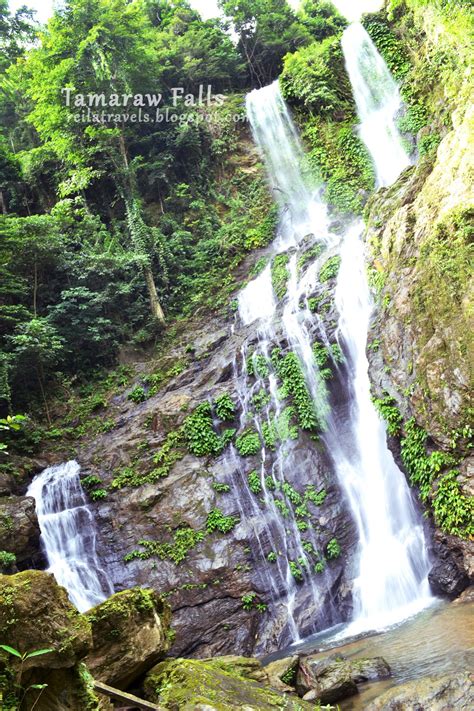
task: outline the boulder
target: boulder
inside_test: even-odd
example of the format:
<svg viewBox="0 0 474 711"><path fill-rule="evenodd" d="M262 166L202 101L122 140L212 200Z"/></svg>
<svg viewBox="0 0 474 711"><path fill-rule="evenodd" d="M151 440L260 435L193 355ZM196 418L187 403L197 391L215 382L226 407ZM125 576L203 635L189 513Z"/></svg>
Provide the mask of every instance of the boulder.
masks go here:
<svg viewBox="0 0 474 711"><path fill-rule="evenodd" d="M456 559L447 549L443 549L441 557L437 559L430 571L428 577L432 591L436 594L447 598L453 599L461 594L469 584L469 578L462 566Z"/></svg>
<svg viewBox="0 0 474 711"><path fill-rule="evenodd" d="M21 569L34 567L42 562L43 558L40 543L40 529L36 515L34 498L28 497L22 497L13 496L0 498L0 550L15 554L17 566Z"/></svg>
<svg viewBox="0 0 474 711"><path fill-rule="evenodd" d="M283 695L251 678L246 674L255 672L255 667L252 663L250 668L248 658L232 658L231 664L228 657L205 660L170 659L162 662L152 669L146 677L144 685L146 698L154 702L162 704L170 710L191 711L202 709L209 711L268 711L285 708L289 711L303 711L315 708L299 699Z"/></svg>
<svg viewBox="0 0 474 711"><path fill-rule="evenodd" d="M52 652L26 660L23 666L24 670L31 668L52 668L56 669L72 667L86 655L92 645L91 627L89 621L76 610L69 600L65 589L59 586L52 575L41 571L26 571L10 576L0 575L0 629L2 633L2 641L22 653L52 647Z"/></svg>
<svg viewBox="0 0 474 711"><path fill-rule="evenodd" d="M436 677L429 677L413 681L394 687L380 696L367 707L366 711L447 711L451 709L458 711L471 711L474 707L474 685L472 676L468 671L456 674Z"/></svg>
<svg viewBox="0 0 474 711"><path fill-rule="evenodd" d="M18 699L23 698L21 706L23 711L83 711L109 711L113 708L107 700L101 701L93 692L92 679L81 659L86 655L92 644L91 626L88 620L76 610L69 600L65 589L59 586L52 575L39 571L26 571L10 576L0 575L0 620L1 642L24 654L45 649L53 651L24 659L22 665L17 657L4 651L0 653L0 700L6 703L6 708L18 708ZM39 685L43 688L35 688L31 685Z"/></svg>
<svg viewBox="0 0 474 711"><path fill-rule="evenodd" d="M391 674L389 666L383 658L361 659L349 660L342 656L332 656L325 658L304 657L300 659L299 667L296 680L296 688L299 695L308 701L318 701L325 704L330 704L342 700L358 693L357 684L380 679L388 678Z"/></svg>
<svg viewBox="0 0 474 711"><path fill-rule="evenodd" d="M154 591L147 589L135 588L117 593L101 604L87 612L85 616L92 626L93 648L87 659L88 666L96 678L105 683L123 690L136 679L154 666L165 654L169 647L171 614L169 606Z"/></svg>
<svg viewBox="0 0 474 711"><path fill-rule="evenodd" d="M294 655L295 656L288 657L274 661L267 665L264 669L268 677L271 686L281 691L292 691L295 687L299 662L298 656Z"/></svg>

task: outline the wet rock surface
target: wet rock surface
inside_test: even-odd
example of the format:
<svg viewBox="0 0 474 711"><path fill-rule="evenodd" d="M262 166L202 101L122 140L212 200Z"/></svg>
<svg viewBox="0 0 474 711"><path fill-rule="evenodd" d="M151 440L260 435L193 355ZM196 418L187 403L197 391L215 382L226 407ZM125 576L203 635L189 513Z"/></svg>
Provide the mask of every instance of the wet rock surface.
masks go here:
<svg viewBox="0 0 474 711"><path fill-rule="evenodd" d="M274 573L279 564L266 560L275 549L277 557L287 548L289 558L296 561L301 555L286 531L284 514L279 522L256 498L243 492L243 482L249 472L260 467L259 457L248 456L237 463L229 448L216 458L184 456L171 469L168 476L152 484L115 490L109 486L116 475L126 467L153 467L152 459L170 431L176 430L194 407L225 392L235 397L232 376L236 354L239 359L243 342L252 336L251 328L241 326L232 334L229 318L217 318L193 327L191 340L174 347L166 356L168 363L188 359L187 367L157 394L137 406L121 395L114 404L117 428L82 447L77 457L82 467L81 476L98 475L109 491L107 498L93 505L99 533L99 556L112 577L116 590L145 584L167 595L173 611L173 625L176 635L171 654L201 657L237 652L248 655L278 649L292 642L288 627L288 612L285 601L289 584ZM342 550L340 557L331 561L320 575L311 570L297 586L293 613L302 634L308 634L350 616L352 567L346 564L356 544L355 529L323 448L302 432L296 441L290 442L285 476L291 486L301 493L309 483L318 491L325 488L326 498L321 505L308 504L314 545L323 552L329 540L336 537ZM205 533L204 539L188 550L185 559L177 564L168 558L140 558L140 541L172 542L177 531L185 526ZM228 533L206 533L207 515L216 508L239 521ZM249 594L255 594L254 604L245 609L242 599ZM138 556L125 563L124 557L136 551ZM334 311L325 314L335 327ZM269 452L267 464L270 470L273 456ZM219 485L229 488L228 492L217 491ZM266 606L266 613L258 609L257 605Z"/></svg>
<svg viewBox="0 0 474 711"><path fill-rule="evenodd" d="M40 531L35 509L35 504L33 499L29 497L12 497L0 497L0 549L16 556L15 568L20 570L40 567L44 561L44 557L41 551L40 538Z"/></svg>
<svg viewBox="0 0 474 711"><path fill-rule="evenodd" d="M325 704L332 704L358 693L358 684L388 678L391 674L390 668L383 658L349 660L342 656L335 655L324 659L308 657L301 657L296 679L296 690L303 699L309 701L318 701Z"/></svg>
<svg viewBox="0 0 474 711"><path fill-rule="evenodd" d="M367 707L367 711L446 711L450 709L458 711L470 711L474 706L474 679L472 674L468 672L460 672L459 674L439 677L429 677L407 683L391 689L379 697Z"/></svg>

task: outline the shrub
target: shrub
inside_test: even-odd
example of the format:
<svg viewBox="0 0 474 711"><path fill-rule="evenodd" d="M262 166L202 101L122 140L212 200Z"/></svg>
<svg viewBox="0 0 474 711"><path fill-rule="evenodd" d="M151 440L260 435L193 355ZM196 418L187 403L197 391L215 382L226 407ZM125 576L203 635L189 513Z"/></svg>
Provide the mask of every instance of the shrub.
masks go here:
<svg viewBox="0 0 474 711"><path fill-rule="evenodd" d="M278 299L281 300L286 295L287 289L287 284L289 277L289 273L287 267L289 259L288 255L285 253L283 254L279 254L274 257L271 268L272 283L274 291Z"/></svg>
<svg viewBox="0 0 474 711"><path fill-rule="evenodd" d="M258 433L253 430L246 430L236 438L236 448L240 455L245 457L255 455L261 450L261 442Z"/></svg>
<svg viewBox="0 0 474 711"><path fill-rule="evenodd" d="M229 532L239 523L239 519L230 515L226 516L220 509L215 508L207 515L206 528L209 533L216 531L216 530L224 534Z"/></svg>
<svg viewBox="0 0 474 711"><path fill-rule="evenodd" d="M341 257L338 255L334 255L327 260L322 266L319 272L319 280L321 284L327 281L336 277L338 273L340 267L341 261Z"/></svg>
<svg viewBox="0 0 474 711"><path fill-rule="evenodd" d="M223 441L213 429L212 413L210 404L207 401L197 406L193 413L186 418L183 425L183 429L184 435L187 445L189 451L196 456L217 455L223 450Z"/></svg>
<svg viewBox="0 0 474 711"><path fill-rule="evenodd" d="M214 405L216 413L219 419L224 422L233 421L235 417L236 407L234 402L228 393L224 393L216 398Z"/></svg>
<svg viewBox="0 0 474 711"><path fill-rule="evenodd" d="M145 390L142 386L137 386L128 394L127 398L137 404L142 402L147 399L147 394Z"/></svg>
<svg viewBox="0 0 474 711"><path fill-rule="evenodd" d="M254 470L249 473L247 478L248 480L248 485L251 492L257 495L262 492L262 487L260 477L257 472L258 471Z"/></svg>
<svg viewBox="0 0 474 711"><path fill-rule="evenodd" d="M16 563L16 554L2 550L0 550L0 571L7 571L13 567Z"/></svg>
<svg viewBox="0 0 474 711"><path fill-rule="evenodd" d="M336 538L332 538L328 543L326 547L326 554L329 559L335 559L339 557L341 553L341 548L339 543Z"/></svg>

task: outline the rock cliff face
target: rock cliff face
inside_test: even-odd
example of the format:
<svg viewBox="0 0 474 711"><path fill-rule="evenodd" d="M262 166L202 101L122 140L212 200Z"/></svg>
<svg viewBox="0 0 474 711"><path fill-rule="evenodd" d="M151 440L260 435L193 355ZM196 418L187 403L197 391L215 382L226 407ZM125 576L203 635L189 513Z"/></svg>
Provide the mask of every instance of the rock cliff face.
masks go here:
<svg viewBox="0 0 474 711"><path fill-rule="evenodd" d="M173 626L177 637L170 653L198 657L231 653L248 654L278 649L291 641L288 633L287 584L275 589L273 555L278 556L286 549L296 562L298 552L283 518L276 520L243 484L249 472L261 466L257 456L239 457L231 445L217 456L199 457L185 452L170 468L168 475L150 484L146 476L157 453L181 425L186 416L205 401L213 402L225 392L236 399L233 373L245 339L253 339L252 327L243 327L232 313L209 320L194 319L155 367L185 362L184 370L157 393L136 406L127 397L127 392L116 399L108 413L117 422L116 428L81 447L77 455L84 477L97 476L110 493L94 505L99 534L99 551L117 590L145 584L167 595L173 610ZM348 617L351 606L351 559L356 542L353 524L327 458L319 443L301 431L297 439L289 442L287 481L296 492L303 492L308 485L327 493L322 503L307 502L309 520L321 552L332 538L338 541L342 553L318 575L312 572L297 585L293 615L306 635ZM217 510L238 522L226 532L207 530L208 515ZM330 333L334 330L336 316L327 290L324 316ZM113 489L120 472L136 472L135 485ZM336 373L330 384L335 407L341 396ZM146 382L151 367L144 363L139 382ZM150 550L149 541L170 547ZM237 411L231 426L239 428ZM274 346L287 347L282 337Z"/></svg>
<svg viewBox="0 0 474 711"><path fill-rule="evenodd" d="M380 191L370 201L367 211L367 241L372 260L372 274L379 289L378 305L369 341L371 374L377 396L391 396L406 420L412 416L427 435L428 450L443 452L445 463L437 477L455 465L462 496L473 496L472 420L473 364L474 360L473 336L472 219L474 204L472 190L473 163L471 150L474 112L469 110L454 112L452 130L443 138L433 159L424 158L418 166L408 169L390 189ZM460 593L474 573L472 544L447 534L442 524L435 533L435 548L446 563L438 562L432 581L436 592ZM427 499L432 499L436 491L436 476L433 491Z"/></svg>

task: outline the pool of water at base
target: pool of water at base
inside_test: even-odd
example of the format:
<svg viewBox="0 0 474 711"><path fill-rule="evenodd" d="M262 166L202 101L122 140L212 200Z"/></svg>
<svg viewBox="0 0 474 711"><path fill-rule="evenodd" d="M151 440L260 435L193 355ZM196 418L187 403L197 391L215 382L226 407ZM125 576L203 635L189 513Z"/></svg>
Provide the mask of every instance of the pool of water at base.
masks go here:
<svg viewBox="0 0 474 711"><path fill-rule="evenodd" d="M438 602L415 616L385 631L368 633L354 638L345 638L345 629L342 625L310 638L276 655L271 655L273 659L296 654L309 654L322 658L329 655L340 654L352 659L382 656L392 669L392 678L360 686L358 695L339 703L340 711L362 711L367 708L368 704L387 690L416 678L454 673L465 670L474 671L474 601L449 603Z"/></svg>

